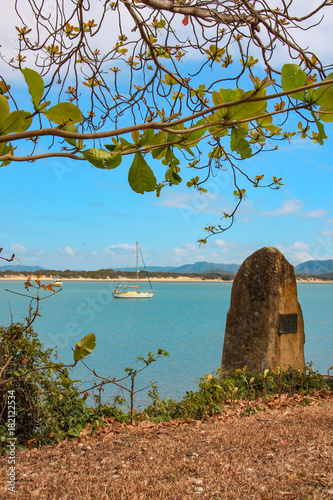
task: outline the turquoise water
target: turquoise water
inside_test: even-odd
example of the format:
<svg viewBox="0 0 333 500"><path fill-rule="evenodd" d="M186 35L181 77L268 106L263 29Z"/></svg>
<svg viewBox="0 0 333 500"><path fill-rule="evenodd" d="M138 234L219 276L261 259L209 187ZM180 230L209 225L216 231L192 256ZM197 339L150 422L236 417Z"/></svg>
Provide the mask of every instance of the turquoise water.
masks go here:
<svg viewBox="0 0 333 500"><path fill-rule="evenodd" d="M231 284L213 283L154 283L155 296L150 300L114 300L112 296L113 283L109 282L65 282L62 291L54 296L41 302L41 317L37 318L34 327L46 347L57 347L59 360L71 363L72 357L71 347L88 333L96 333L97 345L87 362L99 375L119 378L124 375L124 368L129 367L137 368L136 358L161 348L171 355L167 358L161 358L138 376L136 385L138 389L152 381L157 383L161 397L181 398L187 390L196 390L199 378L218 368L221 362L226 315L229 307ZM333 363L333 284L300 284L298 288L299 298L303 311L306 333L305 356L307 361L313 361L313 368L324 374ZM14 321L21 321L29 306L29 299L6 292L5 288L25 294L23 282L0 281L0 324L7 325L10 321L10 310ZM81 366L76 366L74 376L88 385L94 378L93 374ZM137 403L145 404L147 400L144 391L135 396ZM104 394L106 398L118 392L108 387Z"/></svg>

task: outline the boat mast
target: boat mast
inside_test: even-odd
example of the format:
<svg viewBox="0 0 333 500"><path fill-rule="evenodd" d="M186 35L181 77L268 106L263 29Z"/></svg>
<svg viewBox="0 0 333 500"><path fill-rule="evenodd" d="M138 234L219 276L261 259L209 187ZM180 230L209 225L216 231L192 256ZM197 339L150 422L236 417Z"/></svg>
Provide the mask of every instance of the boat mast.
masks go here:
<svg viewBox="0 0 333 500"><path fill-rule="evenodd" d="M138 242L136 242L136 269L137 281L136 286L137 292L138 294L138 271L139 273L138 268Z"/></svg>

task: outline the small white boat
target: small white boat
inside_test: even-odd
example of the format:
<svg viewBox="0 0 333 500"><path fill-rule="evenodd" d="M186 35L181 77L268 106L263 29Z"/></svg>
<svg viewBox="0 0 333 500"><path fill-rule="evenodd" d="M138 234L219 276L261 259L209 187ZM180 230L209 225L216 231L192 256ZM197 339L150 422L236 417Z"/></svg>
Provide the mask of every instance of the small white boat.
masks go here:
<svg viewBox="0 0 333 500"><path fill-rule="evenodd" d="M58 275L53 277L53 282L52 286L55 287L62 287L62 282L59 276Z"/></svg>
<svg viewBox="0 0 333 500"><path fill-rule="evenodd" d="M145 266L141 250L139 247L138 242L136 242L136 285L124 285L115 283L115 288L113 294L114 298L119 299L145 299L152 298L154 294L147 270ZM138 263L138 255L140 249L141 257L146 271L148 280L150 285L150 290L144 291L139 291L139 287L138 276L139 272Z"/></svg>

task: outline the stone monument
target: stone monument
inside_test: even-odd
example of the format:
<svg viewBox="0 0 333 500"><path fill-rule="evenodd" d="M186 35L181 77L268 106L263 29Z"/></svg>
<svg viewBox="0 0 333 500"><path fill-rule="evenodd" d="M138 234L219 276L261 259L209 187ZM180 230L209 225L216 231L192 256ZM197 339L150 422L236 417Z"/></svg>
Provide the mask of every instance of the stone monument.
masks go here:
<svg viewBox="0 0 333 500"><path fill-rule="evenodd" d="M304 352L304 344L305 340L302 310L298 302L295 270L278 249L271 247L264 247L254 253L245 260L238 271L232 287L230 307L227 317L221 369L224 374L246 366L251 370L263 371L268 368L274 370L278 367L286 369L290 366L295 369L304 370L305 365Z"/></svg>

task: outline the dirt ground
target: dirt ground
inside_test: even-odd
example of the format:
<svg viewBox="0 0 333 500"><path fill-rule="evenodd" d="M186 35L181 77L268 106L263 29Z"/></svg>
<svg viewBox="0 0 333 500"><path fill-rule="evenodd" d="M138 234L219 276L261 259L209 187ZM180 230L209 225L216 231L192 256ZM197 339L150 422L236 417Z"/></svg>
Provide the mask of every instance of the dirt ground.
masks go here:
<svg viewBox="0 0 333 500"><path fill-rule="evenodd" d="M238 403L220 415L204 421L173 422L158 424L145 421L129 426L110 421L91 436L88 429L83 432L79 440L62 442L56 447L47 446L39 449L16 451L15 473L16 477L15 493L6 490L9 470L8 456L0 457L0 498L74 500L110 499L114 500L179 499L278 499L333 499L333 392L325 395L274 398L268 405L261 402L254 403L263 410L248 414L248 402Z"/></svg>

